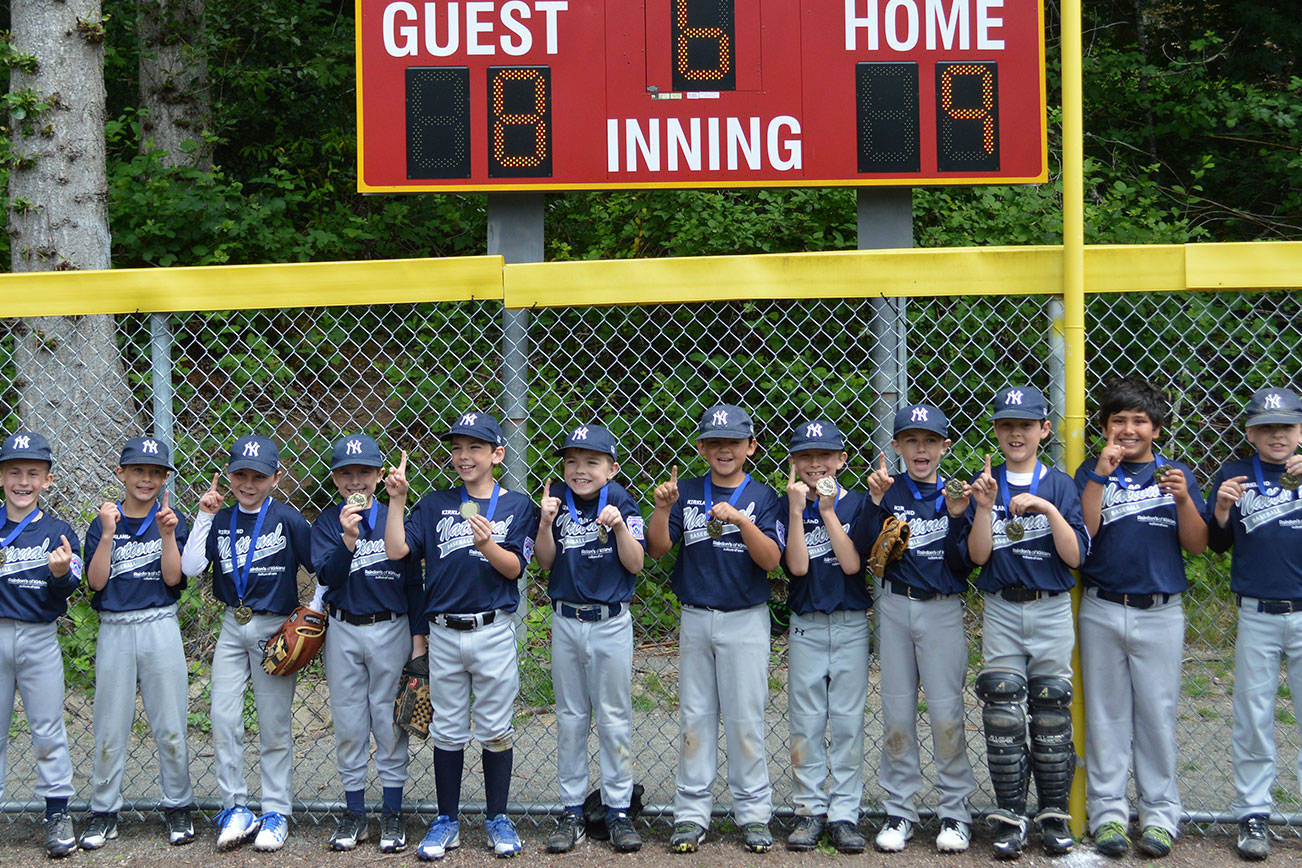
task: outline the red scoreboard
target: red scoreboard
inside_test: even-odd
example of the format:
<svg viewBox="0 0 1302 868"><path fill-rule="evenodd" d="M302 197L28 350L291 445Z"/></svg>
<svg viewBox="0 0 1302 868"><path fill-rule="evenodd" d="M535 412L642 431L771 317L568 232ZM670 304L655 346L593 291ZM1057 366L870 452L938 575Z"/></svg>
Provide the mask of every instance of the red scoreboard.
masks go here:
<svg viewBox="0 0 1302 868"><path fill-rule="evenodd" d="M1023 183L1047 179L1043 0L356 0L359 188L362 192Z"/></svg>

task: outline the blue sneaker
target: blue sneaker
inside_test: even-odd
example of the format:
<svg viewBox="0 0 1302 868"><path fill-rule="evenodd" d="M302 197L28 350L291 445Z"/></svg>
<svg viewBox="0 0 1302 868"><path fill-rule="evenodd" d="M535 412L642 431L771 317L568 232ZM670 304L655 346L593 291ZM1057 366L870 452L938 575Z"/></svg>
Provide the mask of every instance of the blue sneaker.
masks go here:
<svg viewBox="0 0 1302 868"><path fill-rule="evenodd" d="M267 812L260 819L260 827L253 845L254 850L263 852L276 851L282 848L288 835L288 818L284 815L277 812Z"/></svg>
<svg viewBox="0 0 1302 868"><path fill-rule="evenodd" d="M510 818L505 814L500 814L487 820L485 826L489 846L498 857L511 857L522 851L523 845Z"/></svg>
<svg viewBox="0 0 1302 868"><path fill-rule="evenodd" d="M438 815L431 824L428 831L417 849L418 858L424 861L431 861L441 859L447 851L459 848L459 823L446 815Z"/></svg>
<svg viewBox="0 0 1302 868"><path fill-rule="evenodd" d="M242 844L255 834L258 828L258 823L254 814L244 805L236 805L220 812L214 819L218 831L217 850L229 850Z"/></svg>

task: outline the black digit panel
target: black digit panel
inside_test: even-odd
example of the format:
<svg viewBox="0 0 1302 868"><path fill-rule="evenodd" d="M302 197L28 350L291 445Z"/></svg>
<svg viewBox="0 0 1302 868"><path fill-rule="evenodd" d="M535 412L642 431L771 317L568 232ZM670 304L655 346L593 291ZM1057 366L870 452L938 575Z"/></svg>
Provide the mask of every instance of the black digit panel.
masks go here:
<svg viewBox="0 0 1302 868"><path fill-rule="evenodd" d="M856 64L856 113L858 136L858 169L859 173L876 172L920 172L918 68L914 62L861 62Z"/></svg>
<svg viewBox="0 0 1302 868"><path fill-rule="evenodd" d="M470 145L469 67L408 67L405 72L405 97L407 144L407 177L411 179L432 178L469 178L471 174Z"/></svg>
<svg viewBox="0 0 1302 868"><path fill-rule="evenodd" d="M937 155L939 171L997 171L1000 165L999 151L998 95L997 62L943 62L936 65Z"/></svg>
<svg viewBox="0 0 1302 868"><path fill-rule="evenodd" d="M676 91L713 91L736 90L735 33L734 0L671 0L672 89Z"/></svg>
<svg viewBox="0 0 1302 868"><path fill-rule="evenodd" d="M490 67L487 74L488 124L488 172L490 177L551 177L552 171L551 70L546 66L514 66L510 67Z"/></svg>

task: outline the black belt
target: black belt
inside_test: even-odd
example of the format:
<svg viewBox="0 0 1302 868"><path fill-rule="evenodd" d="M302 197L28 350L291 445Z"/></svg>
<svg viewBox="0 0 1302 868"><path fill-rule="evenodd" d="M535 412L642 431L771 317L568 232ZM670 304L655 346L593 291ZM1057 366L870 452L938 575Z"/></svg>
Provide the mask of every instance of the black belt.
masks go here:
<svg viewBox="0 0 1302 868"><path fill-rule="evenodd" d="M1022 586L1007 586L994 592L1007 602L1022 603L1055 597L1066 592L1033 589Z"/></svg>
<svg viewBox="0 0 1302 868"><path fill-rule="evenodd" d="M396 616L391 612L383 612L365 615L355 615L332 605L328 607L330 615L352 625L369 625L392 620Z"/></svg>
<svg viewBox="0 0 1302 868"><path fill-rule="evenodd" d="M474 614L452 614L442 613L433 615L430 619L431 622L449 629L460 631L471 631L490 624L495 620L497 613L495 609L489 612Z"/></svg>
<svg viewBox="0 0 1302 868"><path fill-rule="evenodd" d="M555 601L552 605L554 611L565 617L583 622L598 622L619 616L625 607L623 603L608 604L593 604L581 606L573 606L560 601Z"/></svg>
<svg viewBox="0 0 1302 868"><path fill-rule="evenodd" d="M929 601L941 596L939 592L921 590L898 580L890 579L886 581L886 586L890 592L916 601Z"/></svg>
<svg viewBox="0 0 1302 868"><path fill-rule="evenodd" d="M1140 609L1149 609L1155 606L1168 603L1174 595L1162 593L1139 594L1131 593L1118 593L1096 588L1095 593L1098 598L1108 602L1120 604L1124 606Z"/></svg>
<svg viewBox="0 0 1302 868"><path fill-rule="evenodd" d="M1256 599L1256 608L1258 612L1269 614L1289 614L1302 612L1302 599ZM1241 605L1243 600L1243 595L1236 595L1237 602Z"/></svg>

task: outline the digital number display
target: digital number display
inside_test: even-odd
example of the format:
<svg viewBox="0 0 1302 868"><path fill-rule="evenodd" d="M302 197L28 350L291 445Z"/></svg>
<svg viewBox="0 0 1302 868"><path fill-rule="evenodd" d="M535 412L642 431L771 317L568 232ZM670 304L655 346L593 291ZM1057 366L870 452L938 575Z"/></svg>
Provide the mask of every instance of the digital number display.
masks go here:
<svg viewBox="0 0 1302 868"><path fill-rule="evenodd" d="M1034 183L1048 179L1042 0L652 0L357 0L359 190L366 192L800 186Z"/></svg>

